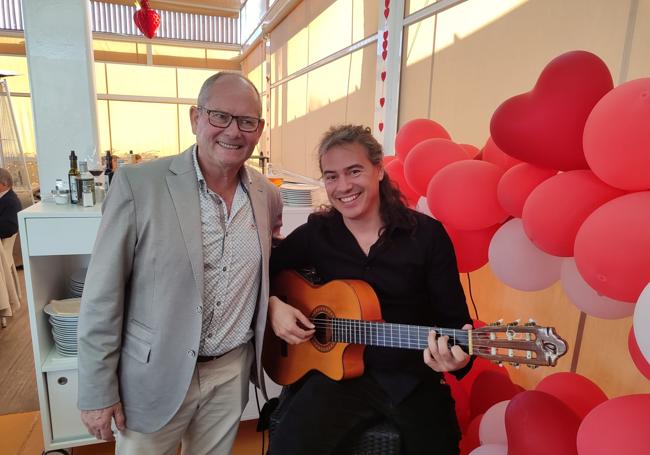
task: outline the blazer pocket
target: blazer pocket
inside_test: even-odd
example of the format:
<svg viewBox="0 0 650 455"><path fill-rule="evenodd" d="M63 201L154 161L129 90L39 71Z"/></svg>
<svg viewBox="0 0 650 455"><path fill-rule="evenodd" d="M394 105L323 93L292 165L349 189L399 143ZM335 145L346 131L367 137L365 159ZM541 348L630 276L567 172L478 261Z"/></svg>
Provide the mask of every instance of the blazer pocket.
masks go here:
<svg viewBox="0 0 650 455"><path fill-rule="evenodd" d="M139 361L145 364L149 362L151 348L151 344L137 338L129 333L126 333L123 340L122 347L122 352Z"/></svg>

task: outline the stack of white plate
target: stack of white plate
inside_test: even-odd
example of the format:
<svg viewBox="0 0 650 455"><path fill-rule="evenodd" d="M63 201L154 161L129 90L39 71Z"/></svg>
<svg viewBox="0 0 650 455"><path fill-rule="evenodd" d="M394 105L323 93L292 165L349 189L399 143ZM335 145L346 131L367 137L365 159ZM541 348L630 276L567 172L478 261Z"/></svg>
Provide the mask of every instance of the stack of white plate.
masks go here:
<svg viewBox="0 0 650 455"><path fill-rule="evenodd" d="M69 284L70 292L73 297L81 297L82 295L85 280L87 269L83 268L85 269L80 269L75 272L70 276L69 280Z"/></svg>
<svg viewBox="0 0 650 455"><path fill-rule="evenodd" d="M80 298L71 298L63 300L51 300L49 304L45 305L44 310L49 316L49 320L52 327L52 334L55 344L56 351L62 356L76 356L78 351L78 320L80 305Z"/></svg>
<svg viewBox="0 0 650 455"><path fill-rule="evenodd" d="M311 207L313 204L312 192L318 189L319 187L315 185L299 183L287 183L289 182L281 184L280 189L283 205L295 207Z"/></svg>

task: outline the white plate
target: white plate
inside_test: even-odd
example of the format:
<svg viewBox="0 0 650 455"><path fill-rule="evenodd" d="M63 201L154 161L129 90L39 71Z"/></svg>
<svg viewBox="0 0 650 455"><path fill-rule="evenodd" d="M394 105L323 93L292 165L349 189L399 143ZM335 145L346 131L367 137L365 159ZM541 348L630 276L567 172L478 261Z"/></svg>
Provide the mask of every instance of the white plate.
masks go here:
<svg viewBox="0 0 650 455"><path fill-rule="evenodd" d="M80 303L80 298L71 298L73 299L55 300L51 300L49 304L45 305L44 310L46 313L52 316L65 316L70 317L79 315Z"/></svg>

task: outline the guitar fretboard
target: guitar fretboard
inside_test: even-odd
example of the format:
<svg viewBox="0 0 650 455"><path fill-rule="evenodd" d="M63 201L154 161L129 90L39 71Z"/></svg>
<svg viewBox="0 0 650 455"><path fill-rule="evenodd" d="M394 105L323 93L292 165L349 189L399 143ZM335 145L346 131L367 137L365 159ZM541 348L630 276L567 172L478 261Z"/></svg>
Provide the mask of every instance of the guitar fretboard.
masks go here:
<svg viewBox="0 0 650 455"><path fill-rule="evenodd" d="M317 330L331 331L331 341L376 346L421 350L427 346L429 333L434 329L439 336L449 335L449 345L468 346L468 332L463 330L389 323L336 318L328 319L316 318L312 320Z"/></svg>

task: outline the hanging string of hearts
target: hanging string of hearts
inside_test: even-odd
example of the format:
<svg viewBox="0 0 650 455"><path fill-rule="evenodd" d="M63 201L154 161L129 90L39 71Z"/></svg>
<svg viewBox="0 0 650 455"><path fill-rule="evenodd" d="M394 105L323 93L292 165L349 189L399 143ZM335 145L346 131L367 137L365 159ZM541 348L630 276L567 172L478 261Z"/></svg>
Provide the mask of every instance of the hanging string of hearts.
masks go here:
<svg viewBox="0 0 650 455"><path fill-rule="evenodd" d="M385 0L384 19L385 17L385 29L383 33L382 50L381 54L382 62L382 70L380 74L381 82L381 95L378 101L380 108L381 114L378 118L383 119L384 113L385 98L384 94L386 75L387 75L386 68L386 64L388 44L388 39L389 33L387 29L388 27L388 18L390 14L390 0ZM380 132L383 132L384 126L384 122L380 120L378 124L378 128Z"/></svg>
<svg viewBox="0 0 650 455"><path fill-rule="evenodd" d="M133 17L134 22L137 27L146 37L150 39L154 37L156 32L160 25L161 20L158 12L152 9L149 4L149 0L136 0L135 2L136 10Z"/></svg>

